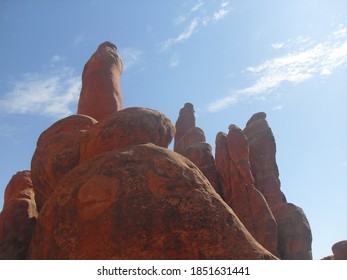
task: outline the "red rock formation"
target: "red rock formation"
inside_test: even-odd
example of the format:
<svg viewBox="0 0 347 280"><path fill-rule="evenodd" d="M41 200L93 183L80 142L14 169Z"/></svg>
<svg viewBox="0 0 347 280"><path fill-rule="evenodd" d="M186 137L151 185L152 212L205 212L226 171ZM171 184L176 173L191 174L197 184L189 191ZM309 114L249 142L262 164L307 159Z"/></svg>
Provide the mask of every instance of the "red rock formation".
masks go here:
<svg viewBox="0 0 347 280"><path fill-rule="evenodd" d="M220 194L220 190L218 176L212 151L211 145L205 142L205 136L203 130L195 126L195 113L193 105L187 102L180 111L178 119L176 123L176 132L174 144L174 151L186 157L194 163L206 177L210 182L216 191L216 192Z"/></svg>
<svg viewBox="0 0 347 280"><path fill-rule="evenodd" d="M217 134L216 145L216 161L217 169L220 175L223 197L226 202L234 211L241 221L258 242L271 252L277 255L277 224L265 199L259 191L254 186L254 180L250 170L248 141L241 129L234 125L230 125L228 135L221 133Z"/></svg>
<svg viewBox="0 0 347 280"><path fill-rule="evenodd" d="M91 128L88 132L87 137L82 141L80 149L80 162L92 157L100 153L122 147L138 144L152 143L167 148L174 136L175 132L175 128L169 119L163 114L158 111L145 108L126 108L111 115Z"/></svg>
<svg viewBox="0 0 347 280"><path fill-rule="evenodd" d="M87 115L99 121L110 114L122 109L122 101L120 85L120 77L123 66L121 59L117 51L117 47L113 44L109 42L103 42L85 65L82 76L82 87L79 100L77 113Z"/></svg>
<svg viewBox="0 0 347 280"><path fill-rule="evenodd" d="M308 260L312 259L312 249L311 251L312 236L310 226L305 214L302 209L291 203L283 203L275 206L271 208L278 225L279 236L278 245L278 250L280 255L282 259L291 260Z"/></svg>
<svg viewBox="0 0 347 280"><path fill-rule="evenodd" d="M190 103L186 103L182 109L180 110L178 119L177 120L175 125L176 129L176 133L174 141L174 149L176 152L176 147L181 139L187 132L189 130L196 127L195 122L195 113L193 105ZM205 141L205 140L206 139L202 140Z"/></svg>
<svg viewBox="0 0 347 280"><path fill-rule="evenodd" d="M215 192L208 181L190 161L176 153L152 144L145 144L123 148L104 153L84 162L64 177L54 193L41 211L30 247L30 259L274 259L274 257L254 240L231 210Z"/></svg>
<svg viewBox="0 0 347 280"><path fill-rule="evenodd" d="M250 154L250 158L251 170L255 180L255 186L263 195L266 199L270 207L280 203L286 202L286 198L280 189L279 171L276 162L276 146L274 137L271 129L266 120L266 114L262 112L253 115L247 123L244 133L248 139Z"/></svg>
<svg viewBox="0 0 347 280"><path fill-rule="evenodd" d="M41 134L38 140L36 149L31 161L31 175L34 186L36 197L37 207L39 211L46 200L54 190L59 180L79 163L79 147L81 140L85 135L87 130L93 126L96 122L95 120L87 116L79 115L72 115L55 123Z"/></svg>
<svg viewBox="0 0 347 280"><path fill-rule="evenodd" d="M26 259L28 248L36 221L37 215L34 192L30 176L30 171L23 171L15 174L10 181L5 190L4 205L2 212L0 214L0 259Z"/></svg>
<svg viewBox="0 0 347 280"><path fill-rule="evenodd" d="M332 250L334 255L334 259L337 260L347 260L347 240L343 240L336 243L332 246Z"/></svg>

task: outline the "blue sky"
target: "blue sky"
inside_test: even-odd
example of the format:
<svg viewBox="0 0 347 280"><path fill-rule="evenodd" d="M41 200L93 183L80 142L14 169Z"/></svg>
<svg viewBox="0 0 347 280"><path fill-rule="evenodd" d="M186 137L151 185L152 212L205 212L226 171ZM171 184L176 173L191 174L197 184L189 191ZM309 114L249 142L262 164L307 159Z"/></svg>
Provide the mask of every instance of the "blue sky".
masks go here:
<svg viewBox="0 0 347 280"><path fill-rule="evenodd" d="M265 111L277 143L277 159L283 191L289 201L303 208L310 222L313 234L313 254L315 260L331 254L331 247L336 241L347 239L347 22L347 2L343 0L300 0L282 1L274 0L252 1L248 0L136 1L91 0L87 1L0 1L1 62L0 67L0 190L1 194L13 174L21 170L30 169L30 162L39 134L60 118L76 112L83 66L100 43L108 40L116 44L125 65L121 80L124 107L138 106L161 110L175 123L181 107L187 102L194 103L198 126L204 130L209 143L214 147L215 137L219 131L227 132L229 124L233 123L243 128L250 117L256 112ZM0 206L4 196L0 195Z"/></svg>

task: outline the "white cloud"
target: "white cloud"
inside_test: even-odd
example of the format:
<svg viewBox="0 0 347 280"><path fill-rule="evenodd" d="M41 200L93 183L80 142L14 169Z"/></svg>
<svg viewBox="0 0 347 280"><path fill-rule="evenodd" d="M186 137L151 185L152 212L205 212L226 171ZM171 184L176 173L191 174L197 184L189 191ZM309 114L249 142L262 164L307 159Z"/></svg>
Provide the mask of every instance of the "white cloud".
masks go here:
<svg viewBox="0 0 347 280"><path fill-rule="evenodd" d="M225 18L225 17L229 12L230 9L229 5L229 1L226 1L221 4L220 8L217 12L213 13L212 19L214 23L220 21Z"/></svg>
<svg viewBox="0 0 347 280"><path fill-rule="evenodd" d="M202 8L203 4L204 5L203 1L200 0L197 4L192 7L191 12L195 12Z"/></svg>
<svg viewBox="0 0 347 280"><path fill-rule="evenodd" d="M280 105L273 107L272 110L275 111L282 110L283 108L283 106L281 105Z"/></svg>
<svg viewBox="0 0 347 280"><path fill-rule="evenodd" d="M0 112L14 114L36 114L54 117L62 117L73 114L71 107L76 104L80 93L81 81L80 77L73 74L73 69L66 67L54 72L56 73L44 74L30 73L25 75L21 80L14 82L12 90L11 90L5 94L5 98L0 100Z"/></svg>
<svg viewBox="0 0 347 280"><path fill-rule="evenodd" d="M174 38L170 38L165 41L161 44L162 48L162 49L166 49L170 47L175 44L183 42L189 39L193 34L196 30L198 26L199 21L198 18L193 18L195 19L192 19L188 27L176 37Z"/></svg>
<svg viewBox="0 0 347 280"><path fill-rule="evenodd" d="M283 48L284 44L285 43L281 43L277 42L278 43L273 43L271 46L272 48L276 50L279 49Z"/></svg>
<svg viewBox="0 0 347 280"><path fill-rule="evenodd" d="M142 50L134 48L125 48L121 50L120 49L120 54L123 64L123 71L128 71L141 61L142 57Z"/></svg>
<svg viewBox="0 0 347 280"><path fill-rule="evenodd" d="M347 29L342 27L330 35L327 40L313 45L311 40L305 40L308 44L307 49L302 49L302 44L298 49L294 49L285 55L269 59L257 66L248 67L245 71L258 78L250 86L236 91L237 99L254 97L253 98L265 97L264 95L280 87L283 82L298 83L308 80L314 77L322 77L330 75L339 67L343 66L347 66ZM235 99L235 91L228 96L215 101L208 105L208 110L214 112L225 108L235 103L229 101ZM302 38L297 40L302 42Z"/></svg>

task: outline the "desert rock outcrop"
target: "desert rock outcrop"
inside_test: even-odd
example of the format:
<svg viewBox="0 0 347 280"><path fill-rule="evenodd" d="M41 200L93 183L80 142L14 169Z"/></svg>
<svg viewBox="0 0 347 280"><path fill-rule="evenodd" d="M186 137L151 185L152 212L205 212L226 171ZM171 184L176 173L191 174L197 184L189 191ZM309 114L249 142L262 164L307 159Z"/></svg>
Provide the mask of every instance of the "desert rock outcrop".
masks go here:
<svg viewBox="0 0 347 280"><path fill-rule="evenodd" d="M54 190L56 185L62 177L78 165L80 158L80 143L82 139L86 134L86 131L96 123L96 120L84 115L73 115L60 120L55 123L41 134L37 142L37 146L31 162L31 175L35 190L37 207L39 211L44 203Z"/></svg>
<svg viewBox="0 0 347 280"><path fill-rule="evenodd" d="M77 113L80 114L87 115L99 121L111 114L122 109L122 100L120 84L120 78L123 68L123 64L115 45L109 42L103 42L85 65L82 76L82 87L79 100Z"/></svg>
<svg viewBox="0 0 347 280"><path fill-rule="evenodd" d="M82 163L64 178L41 212L38 221L31 244L29 257L33 259L273 259L274 257L256 242L239 221L232 211L215 192L211 185L193 163L176 153L152 144L145 144L128 147L104 153Z"/></svg>
<svg viewBox="0 0 347 280"><path fill-rule="evenodd" d="M10 181L5 190L4 205L2 212L0 214L0 259L27 259L27 252L38 214L36 209L35 196L32 183L30 177L30 171L22 171L15 174Z"/></svg>

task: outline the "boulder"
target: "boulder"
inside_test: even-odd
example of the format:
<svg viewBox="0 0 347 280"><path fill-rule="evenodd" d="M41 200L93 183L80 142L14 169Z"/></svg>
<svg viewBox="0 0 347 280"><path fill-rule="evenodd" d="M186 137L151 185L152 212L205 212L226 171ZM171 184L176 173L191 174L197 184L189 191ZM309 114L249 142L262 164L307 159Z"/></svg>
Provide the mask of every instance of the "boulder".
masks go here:
<svg viewBox="0 0 347 280"><path fill-rule="evenodd" d="M60 120L55 123L41 134L37 142L37 146L31 162L31 176L35 190L37 207L39 211L46 200L54 190L56 185L62 177L78 165L80 156L79 152L81 139L85 136L87 130L91 128L97 121L85 115L73 115Z"/></svg>
<svg viewBox="0 0 347 280"><path fill-rule="evenodd" d="M36 208L34 191L30 177L30 171L23 171L15 174L10 181L5 190L4 208L0 214L0 259L13 260L27 259L27 253L31 238L38 214Z"/></svg>
<svg viewBox="0 0 347 280"><path fill-rule="evenodd" d="M82 76L82 87L79 100L77 113L80 114L87 115L99 121L111 114L122 109L122 101L120 85L120 77L123 68L123 64L115 45L109 42L103 42L98 48L85 65Z"/></svg>
<svg viewBox="0 0 347 280"><path fill-rule="evenodd" d="M144 144L111 151L98 155L82 163L63 178L54 192L41 211L30 246L29 258L34 259L275 259L275 257L256 242L244 227L233 212L216 193L208 181L192 162L176 153L152 144Z"/></svg>
<svg viewBox="0 0 347 280"><path fill-rule="evenodd" d="M336 243L332 246L332 250L334 255L334 259L337 260L347 260L347 240L343 240Z"/></svg>
<svg viewBox="0 0 347 280"><path fill-rule="evenodd" d="M163 114L158 111L150 109L133 107L134 108L127 108L112 114L94 126L88 131L87 136L83 140L80 147L80 162L81 162L103 152L112 150L118 148L139 144L152 143L167 148L175 134L175 128L169 119Z"/></svg>

